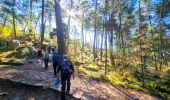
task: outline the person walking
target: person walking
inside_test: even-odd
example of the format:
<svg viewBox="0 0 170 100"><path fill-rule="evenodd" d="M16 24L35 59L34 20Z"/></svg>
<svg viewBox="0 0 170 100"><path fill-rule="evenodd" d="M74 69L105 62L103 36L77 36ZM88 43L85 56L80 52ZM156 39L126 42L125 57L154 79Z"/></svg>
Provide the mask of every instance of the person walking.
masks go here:
<svg viewBox="0 0 170 100"><path fill-rule="evenodd" d="M56 74L57 66L61 65L62 60L61 59L60 55L56 52L55 51L52 57L53 65L54 75L56 78Z"/></svg>
<svg viewBox="0 0 170 100"><path fill-rule="evenodd" d="M49 55L49 54L47 50L44 55L44 57L45 69L48 69Z"/></svg>
<svg viewBox="0 0 170 100"><path fill-rule="evenodd" d="M68 58L68 55L64 54L66 55L63 55L63 60L60 66L58 67L57 72L57 77L59 77L59 71L61 75L61 85L62 83L61 92L61 96L63 99L64 100L65 98L65 92L69 93L70 91L71 81L70 83L71 77L72 75L74 80L74 67L72 63Z"/></svg>
<svg viewBox="0 0 170 100"><path fill-rule="evenodd" d="M38 54L38 60L41 56L42 58L42 49L43 48L39 47L37 52Z"/></svg>

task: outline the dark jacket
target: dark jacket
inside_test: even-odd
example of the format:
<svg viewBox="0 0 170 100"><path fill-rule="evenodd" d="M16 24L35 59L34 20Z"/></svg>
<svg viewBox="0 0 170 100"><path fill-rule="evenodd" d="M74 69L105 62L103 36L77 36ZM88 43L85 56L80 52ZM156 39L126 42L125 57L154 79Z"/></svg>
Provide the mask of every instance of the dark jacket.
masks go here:
<svg viewBox="0 0 170 100"><path fill-rule="evenodd" d="M71 61L69 60L68 60L70 64L70 69L71 67L72 73L71 74L75 73L74 72L74 67ZM61 70L62 72L62 65L61 63L59 67L58 65L57 72L58 74Z"/></svg>
<svg viewBox="0 0 170 100"><path fill-rule="evenodd" d="M58 62L56 63L61 64L62 61L60 55L56 53L55 53L52 58L53 63L54 62Z"/></svg>

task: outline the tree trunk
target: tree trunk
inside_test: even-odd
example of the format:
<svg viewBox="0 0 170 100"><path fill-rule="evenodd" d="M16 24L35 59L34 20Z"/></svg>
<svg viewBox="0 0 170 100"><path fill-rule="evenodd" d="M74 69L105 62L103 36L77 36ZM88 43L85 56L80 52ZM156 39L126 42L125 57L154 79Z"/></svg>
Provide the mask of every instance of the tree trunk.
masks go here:
<svg viewBox="0 0 170 100"><path fill-rule="evenodd" d="M64 37L63 28L62 17L61 12L60 1L58 1L54 0L55 4L55 16L57 29L57 33L55 34L57 34L58 42L58 51L60 55L64 55L65 53L65 46Z"/></svg>
<svg viewBox="0 0 170 100"><path fill-rule="evenodd" d="M95 40L96 38L95 50L97 54L97 52L98 46L97 48L98 41L98 36L97 34Z"/></svg>
<svg viewBox="0 0 170 100"><path fill-rule="evenodd" d="M97 27L96 23L97 25L96 21L98 21L96 19L97 15L96 17L97 11L97 1L99 0L96 0L95 7L95 21L94 30L94 34L93 47L93 53L94 59L97 58L96 47L95 49L96 45L96 35L97 37L96 28Z"/></svg>
<svg viewBox="0 0 170 100"><path fill-rule="evenodd" d="M114 28L113 24L111 27L110 25L110 39L109 43L110 47L109 45L110 49L110 57L111 63L112 69L114 65L115 67L115 62L113 52L113 26ZM113 23L114 20L113 19L114 15L113 17L113 13L111 13L110 18L110 23Z"/></svg>
<svg viewBox="0 0 170 100"><path fill-rule="evenodd" d="M163 37L164 35L162 31L163 30L162 27L162 16L163 10L162 12L163 9L161 5L160 13L159 17L160 17L159 23L160 37L160 45L159 49L160 47L159 53L160 59L163 59L163 53L161 51L164 49L165 45ZM162 68L162 64L164 63L160 62L160 71Z"/></svg>
<svg viewBox="0 0 170 100"><path fill-rule="evenodd" d="M81 30L82 42L82 48L81 49L83 52L84 48L84 10L82 13L82 19L81 26Z"/></svg>
<svg viewBox="0 0 170 100"><path fill-rule="evenodd" d="M143 88L145 85L145 73L144 64L142 64L146 62L144 61L145 59L144 60L143 55L140 55L140 59L142 63L141 65L142 73L142 78ZM138 35L142 35L141 26L141 4L140 0L139 1L139 31ZM140 49L141 54L143 51L144 53L142 46L143 45L142 41L139 41Z"/></svg>
<svg viewBox="0 0 170 100"><path fill-rule="evenodd" d="M15 11L13 6L12 10L12 14L13 26L13 32L15 37L16 37L16 33L15 22ZM13 0L13 5L15 5L15 0Z"/></svg>
<svg viewBox="0 0 170 100"><path fill-rule="evenodd" d="M106 30L105 37L105 48L106 52L105 61L105 75L106 77L107 69L107 32Z"/></svg>
<svg viewBox="0 0 170 100"><path fill-rule="evenodd" d="M41 49L42 49L44 38L44 0L42 0L42 10L41 23L41 40L40 45Z"/></svg>
<svg viewBox="0 0 170 100"><path fill-rule="evenodd" d="M100 61L102 61L103 53L103 36L105 27L104 26L104 19L103 21L102 29L101 38L101 42L100 55Z"/></svg>
<svg viewBox="0 0 170 100"><path fill-rule="evenodd" d="M154 61L155 69L158 70L156 58L156 55L154 51Z"/></svg>
<svg viewBox="0 0 170 100"><path fill-rule="evenodd" d="M119 14L119 29L121 40L121 45L122 55L125 56L125 50L124 43L123 34L121 26L122 22L121 24L122 20L122 14Z"/></svg>
<svg viewBox="0 0 170 100"><path fill-rule="evenodd" d="M29 35L32 31L32 27L33 29L32 24L32 6L33 0L30 0L30 5L29 18Z"/></svg>

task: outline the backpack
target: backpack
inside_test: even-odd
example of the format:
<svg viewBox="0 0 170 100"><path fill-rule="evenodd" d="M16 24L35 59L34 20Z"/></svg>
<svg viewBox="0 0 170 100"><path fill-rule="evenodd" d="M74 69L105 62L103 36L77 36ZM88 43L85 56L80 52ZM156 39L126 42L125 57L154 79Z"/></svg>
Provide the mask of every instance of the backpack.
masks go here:
<svg viewBox="0 0 170 100"><path fill-rule="evenodd" d="M50 54L46 53L45 52L44 59L49 59L49 55Z"/></svg>
<svg viewBox="0 0 170 100"><path fill-rule="evenodd" d="M56 62L60 64L61 63L61 59L59 55L58 54L54 54L52 58L53 62Z"/></svg>
<svg viewBox="0 0 170 100"><path fill-rule="evenodd" d="M69 61L65 59L62 63L61 69L62 73L68 74L72 72L71 65L71 63Z"/></svg>

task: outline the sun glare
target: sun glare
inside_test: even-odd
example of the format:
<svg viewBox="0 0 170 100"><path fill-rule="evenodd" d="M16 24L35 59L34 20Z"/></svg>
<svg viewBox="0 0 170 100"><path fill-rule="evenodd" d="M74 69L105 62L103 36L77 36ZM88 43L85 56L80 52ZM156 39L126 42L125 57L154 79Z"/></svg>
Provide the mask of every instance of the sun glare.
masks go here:
<svg viewBox="0 0 170 100"><path fill-rule="evenodd" d="M73 10L68 10L68 15L73 16L75 15L75 11Z"/></svg>

